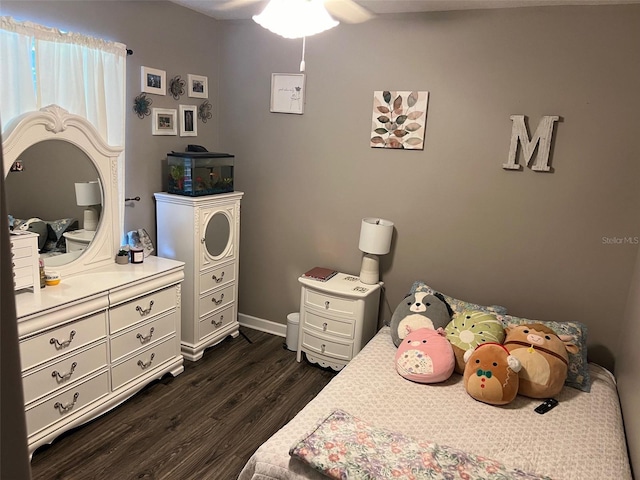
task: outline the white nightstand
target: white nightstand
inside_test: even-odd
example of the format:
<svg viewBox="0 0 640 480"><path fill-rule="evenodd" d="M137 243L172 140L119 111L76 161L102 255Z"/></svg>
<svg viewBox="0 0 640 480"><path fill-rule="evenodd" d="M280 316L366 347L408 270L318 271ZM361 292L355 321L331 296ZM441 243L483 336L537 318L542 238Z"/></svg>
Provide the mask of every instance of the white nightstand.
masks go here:
<svg viewBox="0 0 640 480"><path fill-rule="evenodd" d="M95 235L95 231L91 231L80 229L63 233L63 237L65 238L66 246L66 252L70 252L74 251L83 250L87 248Z"/></svg>
<svg viewBox="0 0 640 480"><path fill-rule="evenodd" d="M379 302L382 283L371 285L363 284L357 276L339 273L325 282L303 277L298 279L301 284L300 322L297 355L297 361L301 362L303 351L309 361L336 370L341 370L363 347L377 332Z"/></svg>

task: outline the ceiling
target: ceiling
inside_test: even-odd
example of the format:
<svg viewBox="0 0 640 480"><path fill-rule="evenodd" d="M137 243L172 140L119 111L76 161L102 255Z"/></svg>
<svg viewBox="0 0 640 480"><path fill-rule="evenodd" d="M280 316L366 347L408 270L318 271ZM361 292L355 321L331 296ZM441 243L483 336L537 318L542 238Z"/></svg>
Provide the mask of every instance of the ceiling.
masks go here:
<svg viewBox="0 0 640 480"><path fill-rule="evenodd" d="M640 0L356 0L356 3L375 14L382 14L439 11L458 10L547 6L572 5L606 5L640 3ZM255 14L261 13L268 0L169 0L175 3L220 20L249 19ZM342 0L330 0L337 3Z"/></svg>

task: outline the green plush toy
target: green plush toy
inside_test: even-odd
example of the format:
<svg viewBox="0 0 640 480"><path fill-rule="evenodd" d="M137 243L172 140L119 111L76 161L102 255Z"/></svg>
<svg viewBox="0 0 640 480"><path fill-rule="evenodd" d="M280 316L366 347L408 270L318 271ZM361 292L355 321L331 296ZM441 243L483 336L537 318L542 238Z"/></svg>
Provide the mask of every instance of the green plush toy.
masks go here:
<svg viewBox="0 0 640 480"><path fill-rule="evenodd" d="M450 342L453 348L456 360L455 371L463 375L465 367L464 355L466 351L475 349L476 347L485 343L496 343L503 344L505 337L505 332L502 323L492 314L477 310L468 310L456 315L446 327L445 331Z"/></svg>

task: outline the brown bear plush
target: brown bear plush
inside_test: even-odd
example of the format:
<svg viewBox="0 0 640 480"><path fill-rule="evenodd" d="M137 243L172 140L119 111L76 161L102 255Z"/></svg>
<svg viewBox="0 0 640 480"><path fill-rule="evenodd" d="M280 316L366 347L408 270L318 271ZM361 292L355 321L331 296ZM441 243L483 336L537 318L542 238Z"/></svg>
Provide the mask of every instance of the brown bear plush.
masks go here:
<svg viewBox="0 0 640 480"><path fill-rule="evenodd" d="M531 398L549 398L558 394L561 390L567 377L568 365L568 352L574 353L578 351L578 347L568 341L572 338L568 336L559 336L549 327L539 324L525 324L523 325L513 325L506 328L506 337L504 345L514 357L518 358L523 367L519 374L520 379L518 393Z"/></svg>
<svg viewBox="0 0 640 480"><path fill-rule="evenodd" d="M480 345L474 350L467 351L464 356L466 363L463 377L465 389L470 396L479 401L494 405L504 405L511 402L517 396L519 385L518 372L520 368L520 362L502 345L498 343L485 343Z"/></svg>

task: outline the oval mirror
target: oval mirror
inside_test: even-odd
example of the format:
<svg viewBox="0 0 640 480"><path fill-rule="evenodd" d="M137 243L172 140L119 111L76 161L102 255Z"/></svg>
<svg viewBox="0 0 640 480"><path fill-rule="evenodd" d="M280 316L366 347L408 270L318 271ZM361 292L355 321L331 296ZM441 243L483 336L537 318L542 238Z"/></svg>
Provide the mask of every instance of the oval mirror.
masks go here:
<svg viewBox="0 0 640 480"><path fill-rule="evenodd" d="M223 212L216 212L212 216L207 224L205 232L205 246L210 256L215 258L219 257L225 252L230 241L230 235L231 231L230 220Z"/></svg>
<svg viewBox="0 0 640 480"><path fill-rule="evenodd" d="M38 247L45 263L61 265L74 260L88 247L93 238L101 215L103 195L98 180L99 174L92 160L78 147L66 141L54 140L45 140L34 144L23 151L8 173L5 181L7 208L9 215L13 218L14 228L28 229L39 235ZM61 263L53 257L69 252L77 252L77 255L68 255L60 256ZM76 183L82 184L77 192Z"/></svg>

